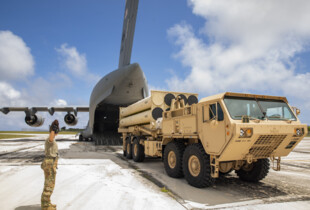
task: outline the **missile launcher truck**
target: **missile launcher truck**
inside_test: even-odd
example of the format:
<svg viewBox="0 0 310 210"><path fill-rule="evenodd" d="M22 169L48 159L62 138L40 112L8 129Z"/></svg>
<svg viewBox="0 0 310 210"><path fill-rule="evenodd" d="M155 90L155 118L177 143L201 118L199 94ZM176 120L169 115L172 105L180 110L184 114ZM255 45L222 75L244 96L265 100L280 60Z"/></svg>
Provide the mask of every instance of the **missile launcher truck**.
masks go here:
<svg viewBox="0 0 310 210"><path fill-rule="evenodd" d="M198 94L158 91L151 91L151 96L127 107L120 108L120 118L118 131L122 134L124 156L137 162L142 162L146 156L163 158L165 171L168 175L176 178L184 176L189 184L198 188L210 186L220 175L228 173L234 170L241 180L255 182L262 180L268 173L270 166L270 159L273 164L272 169L280 170L281 157L288 155L303 138L307 133L307 126L301 123L297 117L300 112L297 108L290 107L285 97L236 93L228 92L204 98L198 102Z"/></svg>

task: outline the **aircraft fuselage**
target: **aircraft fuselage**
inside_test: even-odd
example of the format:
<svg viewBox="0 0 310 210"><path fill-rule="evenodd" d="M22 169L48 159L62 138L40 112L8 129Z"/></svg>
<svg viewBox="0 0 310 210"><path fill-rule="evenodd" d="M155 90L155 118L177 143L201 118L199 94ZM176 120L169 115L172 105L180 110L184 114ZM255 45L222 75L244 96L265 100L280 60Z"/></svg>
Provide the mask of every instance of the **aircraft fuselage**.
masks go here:
<svg viewBox="0 0 310 210"><path fill-rule="evenodd" d="M148 87L146 79L142 70L139 64L135 63L116 70L108 74L99 81L96 85L93 90L90 98L89 111L89 123L87 129L81 134L86 138L94 135L100 133L117 131L118 123L119 111L119 106L127 106L131 104L148 96Z"/></svg>

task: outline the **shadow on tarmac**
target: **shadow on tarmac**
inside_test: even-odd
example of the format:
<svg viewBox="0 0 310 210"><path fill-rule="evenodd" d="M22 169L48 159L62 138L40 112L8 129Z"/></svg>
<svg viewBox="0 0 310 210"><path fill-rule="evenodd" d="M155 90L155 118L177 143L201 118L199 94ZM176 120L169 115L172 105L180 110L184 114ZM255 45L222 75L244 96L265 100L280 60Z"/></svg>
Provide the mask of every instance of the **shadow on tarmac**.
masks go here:
<svg viewBox="0 0 310 210"><path fill-rule="evenodd" d="M15 208L15 210L41 210L41 205L39 204L36 205L22 206Z"/></svg>

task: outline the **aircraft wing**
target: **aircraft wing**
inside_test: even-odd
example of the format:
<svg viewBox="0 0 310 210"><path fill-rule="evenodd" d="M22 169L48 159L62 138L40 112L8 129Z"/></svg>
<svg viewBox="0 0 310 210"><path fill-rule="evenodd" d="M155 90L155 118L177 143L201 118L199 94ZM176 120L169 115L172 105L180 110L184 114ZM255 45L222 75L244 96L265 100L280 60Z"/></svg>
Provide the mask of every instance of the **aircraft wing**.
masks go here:
<svg viewBox="0 0 310 210"><path fill-rule="evenodd" d="M2 107L4 108L0 108L0 112L4 114L8 114L10 112L25 112L25 123L32 127L38 127L42 126L44 122L44 118L37 114L37 112L47 112L51 115L52 115L56 112L67 112L67 113L64 118L65 123L70 126L74 126L76 125L78 121L77 114L79 112L89 112L89 107Z"/></svg>
<svg viewBox="0 0 310 210"><path fill-rule="evenodd" d="M27 116L28 115L34 115L38 112L47 112L51 115L52 115L56 112L61 112L74 113L76 116L78 112L89 112L89 107L2 107L4 108L0 108L0 111L5 114L7 114L10 112L25 112Z"/></svg>

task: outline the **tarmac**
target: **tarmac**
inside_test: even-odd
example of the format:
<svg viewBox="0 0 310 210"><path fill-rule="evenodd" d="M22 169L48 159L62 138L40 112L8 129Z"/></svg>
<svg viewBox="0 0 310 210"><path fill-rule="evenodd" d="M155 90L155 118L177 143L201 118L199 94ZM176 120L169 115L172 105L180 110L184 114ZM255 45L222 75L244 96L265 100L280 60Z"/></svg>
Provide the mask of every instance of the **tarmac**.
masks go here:
<svg viewBox="0 0 310 210"><path fill-rule="evenodd" d="M178 179L169 178L166 174L161 159L146 158L144 162L140 163L125 159L122 155L122 150L120 146L95 146L93 142L80 142L72 135L59 135L57 139L59 147L60 156L55 188L51 201L57 205L57 209L227 209L310 209L310 137L306 138L286 157L282 158L281 171L275 171L271 169L267 177L259 183L249 183L240 181L233 171L224 177L220 177L212 187L200 189L189 186L184 178ZM6 140L0 140L0 203L1 209L35 210L40 208L40 198L43 188L44 175L40 167L41 162L44 158L43 147L46 135L36 135L36 137Z"/></svg>

